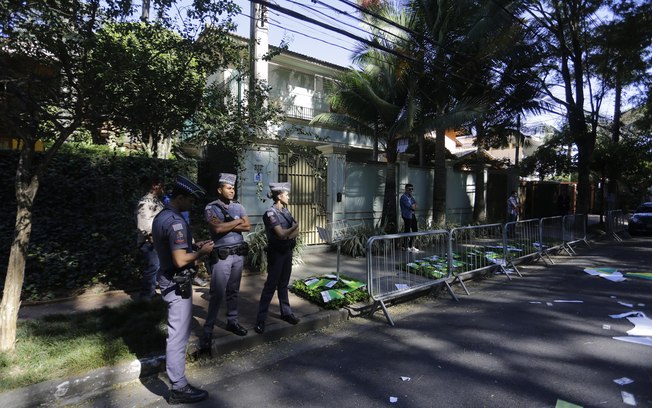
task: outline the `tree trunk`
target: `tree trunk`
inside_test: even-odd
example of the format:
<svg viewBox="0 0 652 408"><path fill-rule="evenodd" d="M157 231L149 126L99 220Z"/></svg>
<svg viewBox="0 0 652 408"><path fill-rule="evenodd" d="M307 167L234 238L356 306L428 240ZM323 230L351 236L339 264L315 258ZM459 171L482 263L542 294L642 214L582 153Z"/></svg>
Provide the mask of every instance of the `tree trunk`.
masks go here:
<svg viewBox="0 0 652 408"><path fill-rule="evenodd" d="M381 225L385 233L390 234L398 232L397 217L397 208L396 203L397 199L396 180L396 166L395 162L387 162L387 171L385 181L383 204L381 219Z"/></svg>
<svg viewBox="0 0 652 408"><path fill-rule="evenodd" d="M15 348L17 320L24 277L27 253L32 226L32 206L39 184L37 177L32 177L28 184L21 182L21 178L17 175L16 187L17 211L14 236L10 252L2 300L0 304L0 351L11 351ZM24 164L22 159L19 163L17 174L24 174Z"/></svg>
<svg viewBox="0 0 652 408"><path fill-rule="evenodd" d="M476 151L475 180L475 191L473 211L473 219L476 223L483 224L486 220L485 180L485 164L483 152L484 139L485 135L484 127L481 121L476 121L476 142L477 146Z"/></svg>
<svg viewBox="0 0 652 408"><path fill-rule="evenodd" d="M435 154L433 196L433 217L434 225L439 228L444 227L446 223L446 199L447 181L445 135L445 129L438 128L436 129L435 150Z"/></svg>

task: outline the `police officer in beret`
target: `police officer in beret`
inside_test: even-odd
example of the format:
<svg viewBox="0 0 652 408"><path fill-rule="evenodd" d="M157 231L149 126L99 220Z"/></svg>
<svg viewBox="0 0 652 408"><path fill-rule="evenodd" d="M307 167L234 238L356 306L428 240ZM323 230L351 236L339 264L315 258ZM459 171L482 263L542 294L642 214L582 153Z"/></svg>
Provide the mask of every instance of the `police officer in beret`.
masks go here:
<svg viewBox="0 0 652 408"><path fill-rule="evenodd" d="M196 200L204 196L205 192L202 188L185 177L179 176L172 191L171 200L154 219L152 229L154 245L160 259L159 282L161 294L168 307L168 332L166 346L166 369L171 385L168 402L172 404L197 402L207 398L208 393L189 384L185 375L185 363L186 349L190 334L190 327L192 319L192 287L191 282L195 261L201 257L210 254L213 249L213 241L196 242L197 251L193 251L191 230L181 213L191 209Z"/></svg>
<svg viewBox="0 0 652 408"><path fill-rule="evenodd" d="M209 306L200 345L200 350L210 352L212 345L212 333L222 299L226 297L227 317L226 330L230 331L239 336L246 336L247 330L238 323L238 299L244 261L248 246L244 241L242 233L250 231L251 226L244 207L234 199L235 193L236 175L228 173L220 173L218 181L218 199L208 204L205 208L205 216L215 247L210 259L211 271Z"/></svg>
<svg viewBox="0 0 652 408"><path fill-rule="evenodd" d="M281 319L291 324L296 324L300 321L293 313L289 303L288 287L292 266L292 253L300 227L287 208L289 202L290 182L285 183L270 183L270 192L267 196L273 199L274 203L263 215L263 219L266 230L266 235L268 240L267 255L268 264L267 269L267 278L262 291L259 303L259 309L256 322L255 331L260 334L265 332L265 323L270 303L275 291L277 291L281 312Z"/></svg>

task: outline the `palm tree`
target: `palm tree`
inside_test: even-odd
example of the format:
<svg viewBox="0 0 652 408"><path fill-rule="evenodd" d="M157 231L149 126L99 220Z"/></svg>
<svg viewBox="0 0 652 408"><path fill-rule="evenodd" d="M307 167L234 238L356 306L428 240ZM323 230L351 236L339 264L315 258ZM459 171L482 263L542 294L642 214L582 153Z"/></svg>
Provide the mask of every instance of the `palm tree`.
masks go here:
<svg viewBox="0 0 652 408"><path fill-rule="evenodd" d="M369 6L373 14L365 14L365 18L371 29L373 40L379 42L387 49L394 50L394 53L382 52L366 44L360 45L353 60L362 70L353 69L342 74L330 89L329 100L333 112L318 114L310 124L333 125L350 129L369 136L382 145L387 159L387 164L382 215L380 223L387 233L397 232L396 178L397 143L400 138L410 137L414 124L416 109L416 82L409 80L412 69L410 62L413 58L405 56L410 48L410 39L406 32L398 29L388 21L407 27L411 25L410 17L405 10L392 3L374 4Z"/></svg>

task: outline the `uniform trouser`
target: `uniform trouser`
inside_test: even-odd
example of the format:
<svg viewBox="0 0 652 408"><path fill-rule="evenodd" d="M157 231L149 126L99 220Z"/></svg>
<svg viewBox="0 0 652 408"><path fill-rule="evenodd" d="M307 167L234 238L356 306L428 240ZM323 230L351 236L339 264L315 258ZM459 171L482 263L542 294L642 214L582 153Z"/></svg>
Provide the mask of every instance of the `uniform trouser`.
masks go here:
<svg viewBox="0 0 652 408"><path fill-rule="evenodd" d="M508 213L507 222L508 223L516 222L518 219L518 214L514 214ZM512 225L508 225L506 232L508 236L512 236L514 232L513 229L513 223Z"/></svg>
<svg viewBox="0 0 652 408"><path fill-rule="evenodd" d="M261 294L257 318L257 322L264 322L267 316L270 303L273 297L275 291L277 291L281 311L281 315L290 315L292 312L289 302L288 286L292 268L292 250L278 252L271 248L268 248L267 256L268 262L267 271L268 275Z"/></svg>
<svg viewBox="0 0 652 408"><path fill-rule="evenodd" d="M244 261L244 257L240 255L229 255L225 260L220 260L211 266L211 276L209 293L210 297L207 315L204 327L204 333L211 333L216 322L219 308L224 297L226 298L227 316L227 322L234 324L238 322L238 299Z"/></svg>
<svg viewBox="0 0 652 408"><path fill-rule="evenodd" d="M406 233L413 232L417 232L418 230L418 226L416 217L413 214L412 218L407 219L409 218L401 217L403 218L404 226L404 232ZM407 247L409 248L413 247L414 243L414 237L410 237L407 241Z"/></svg>
<svg viewBox="0 0 652 408"><path fill-rule="evenodd" d="M158 255L152 243L144 242L140 247L142 258L142 273L143 277L142 282L141 295L145 297L150 298L154 296L157 282L157 276L160 266Z"/></svg>
<svg viewBox="0 0 652 408"><path fill-rule="evenodd" d="M192 297L184 299L176 293L177 284L169 280L164 276L159 273L159 283L162 296L168 307L168 329L166 345L166 370L173 390L177 390L185 387L188 383L185 373L185 363L186 349L190 334L190 327L192 319Z"/></svg>

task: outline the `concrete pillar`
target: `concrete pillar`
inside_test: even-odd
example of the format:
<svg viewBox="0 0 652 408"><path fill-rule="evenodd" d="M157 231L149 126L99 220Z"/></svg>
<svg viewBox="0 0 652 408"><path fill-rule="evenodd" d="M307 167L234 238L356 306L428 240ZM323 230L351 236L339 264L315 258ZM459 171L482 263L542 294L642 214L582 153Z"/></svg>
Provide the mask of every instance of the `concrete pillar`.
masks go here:
<svg viewBox="0 0 652 408"><path fill-rule="evenodd" d="M326 195L326 209L328 222L344 219L346 210L345 189L346 173L345 175L346 165L346 153L348 149L344 147L329 145L317 146L327 160L327 167L326 184L327 188Z"/></svg>

